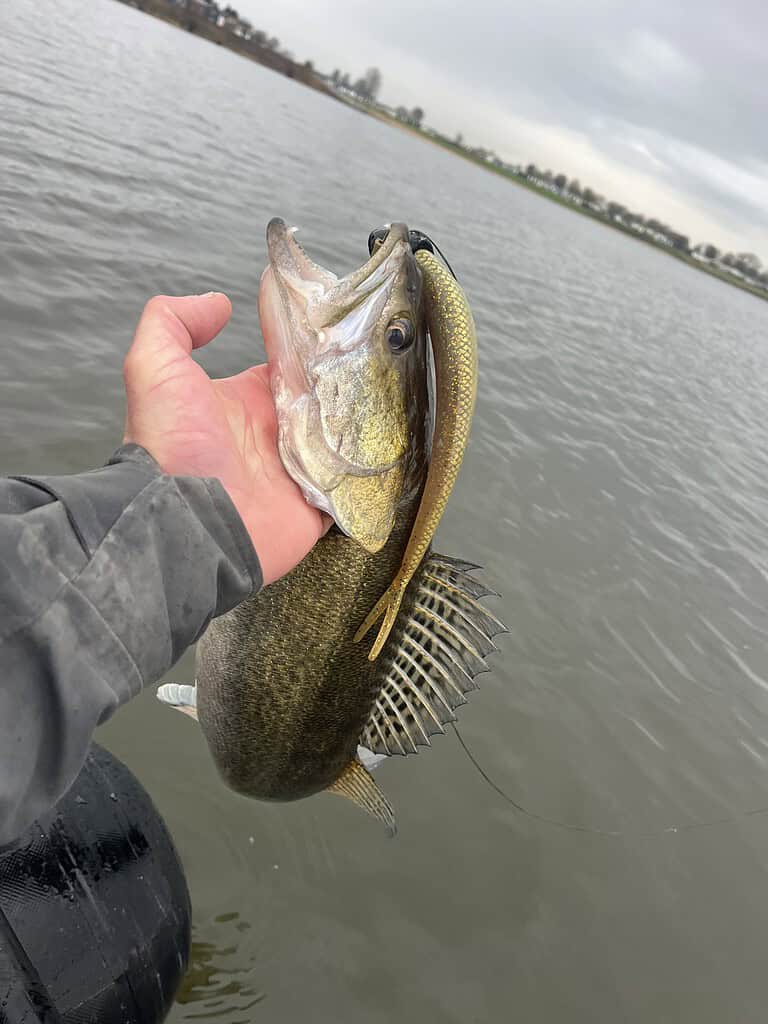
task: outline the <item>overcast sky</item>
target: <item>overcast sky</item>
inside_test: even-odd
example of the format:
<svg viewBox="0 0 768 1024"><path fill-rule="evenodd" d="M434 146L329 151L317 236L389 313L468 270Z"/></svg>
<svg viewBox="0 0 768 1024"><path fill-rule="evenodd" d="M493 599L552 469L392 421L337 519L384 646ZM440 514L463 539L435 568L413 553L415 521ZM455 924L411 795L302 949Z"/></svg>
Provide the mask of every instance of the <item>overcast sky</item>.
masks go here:
<svg viewBox="0 0 768 1024"><path fill-rule="evenodd" d="M372 64L382 71L381 100L394 105L423 106L429 124L452 135L460 131L469 143L491 147L506 159L560 171L646 215L654 215L698 241L710 241L722 248L755 252L768 264L768 1L759 0L637 0L633 3L604 0L510 0L473 0L449 4L429 0L284 0L272 6L256 0L240 0L236 8L301 60L310 59L324 72L339 67L356 79Z"/></svg>

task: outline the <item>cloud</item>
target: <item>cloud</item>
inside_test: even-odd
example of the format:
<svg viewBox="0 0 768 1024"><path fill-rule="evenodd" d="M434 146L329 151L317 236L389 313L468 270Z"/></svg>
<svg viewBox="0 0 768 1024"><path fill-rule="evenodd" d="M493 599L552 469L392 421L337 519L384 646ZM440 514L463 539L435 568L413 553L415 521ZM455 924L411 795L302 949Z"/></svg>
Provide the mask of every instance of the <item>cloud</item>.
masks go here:
<svg viewBox="0 0 768 1024"><path fill-rule="evenodd" d="M667 40L653 32L643 30L632 34L625 48L619 49L613 58L613 62L618 72L623 75L635 86L658 93L695 87L701 76L700 69L694 64L679 50Z"/></svg>
<svg viewBox="0 0 768 1024"><path fill-rule="evenodd" d="M629 139L626 144L629 149L637 153L649 164L655 169L661 171L665 170L667 166L664 162L651 152L646 143L642 141Z"/></svg>

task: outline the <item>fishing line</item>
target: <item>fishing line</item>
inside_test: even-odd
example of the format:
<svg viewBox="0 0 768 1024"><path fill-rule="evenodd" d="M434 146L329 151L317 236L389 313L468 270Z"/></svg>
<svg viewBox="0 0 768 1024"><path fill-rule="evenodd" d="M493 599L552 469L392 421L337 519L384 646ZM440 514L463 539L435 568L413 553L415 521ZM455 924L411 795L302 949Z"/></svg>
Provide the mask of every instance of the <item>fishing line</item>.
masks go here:
<svg viewBox="0 0 768 1024"><path fill-rule="evenodd" d="M412 251L414 254L421 249L431 252L433 255L436 250L454 279L459 281L449 262L440 249L436 242L427 235L422 232L415 230L409 230L409 239Z"/></svg>
<svg viewBox="0 0 768 1024"><path fill-rule="evenodd" d="M650 831L623 831L588 827L561 821L533 812L513 799L493 781L479 763L459 732L455 722L450 724L467 756L478 772L488 784L502 799L524 815L534 820L566 830L615 838L643 838L656 837L665 834L697 830L725 824L734 823L741 819L768 813L768 806L759 807L726 817L709 820L673 825Z"/></svg>

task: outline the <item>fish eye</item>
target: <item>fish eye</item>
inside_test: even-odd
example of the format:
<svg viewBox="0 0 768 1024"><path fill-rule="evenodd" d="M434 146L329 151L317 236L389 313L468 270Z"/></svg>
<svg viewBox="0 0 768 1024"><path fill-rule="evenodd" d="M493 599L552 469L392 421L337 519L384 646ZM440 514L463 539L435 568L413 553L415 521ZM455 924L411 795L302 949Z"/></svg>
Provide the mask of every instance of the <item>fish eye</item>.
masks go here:
<svg viewBox="0 0 768 1024"><path fill-rule="evenodd" d="M393 352L402 352L408 349L414 341L414 331L412 322L405 318L395 318L389 325L387 329L386 338L388 345Z"/></svg>

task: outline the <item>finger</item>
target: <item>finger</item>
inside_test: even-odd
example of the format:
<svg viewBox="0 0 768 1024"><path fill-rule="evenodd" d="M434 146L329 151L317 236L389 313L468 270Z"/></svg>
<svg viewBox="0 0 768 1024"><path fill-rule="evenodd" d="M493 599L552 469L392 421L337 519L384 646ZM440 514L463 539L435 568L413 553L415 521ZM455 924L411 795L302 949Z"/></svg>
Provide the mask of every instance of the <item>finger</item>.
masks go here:
<svg viewBox="0 0 768 1024"><path fill-rule="evenodd" d="M166 359L173 354L188 355L193 349L205 345L219 333L231 316L231 302L225 294L212 292L207 294L177 297L171 296L156 296L147 303L140 319L128 357L145 363L158 357Z"/></svg>

